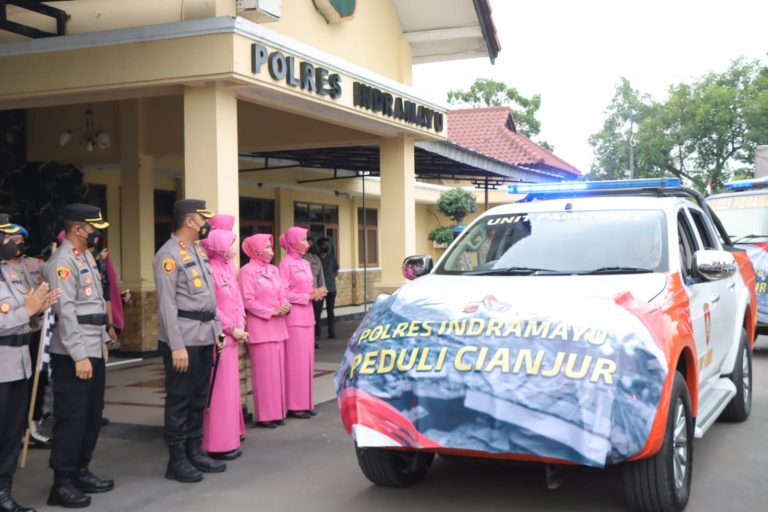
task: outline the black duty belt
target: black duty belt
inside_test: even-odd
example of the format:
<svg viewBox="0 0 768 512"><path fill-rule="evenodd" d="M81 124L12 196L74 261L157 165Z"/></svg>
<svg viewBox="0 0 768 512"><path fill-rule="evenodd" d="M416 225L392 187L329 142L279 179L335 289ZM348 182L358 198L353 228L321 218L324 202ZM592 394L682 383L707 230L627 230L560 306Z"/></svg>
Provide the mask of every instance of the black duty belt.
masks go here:
<svg viewBox="0 0 768 512"><path fill-rule="evenodd" d="M77 319L79 324L89 325L104 326L108 325L109 322L107 314L89 314L87 315L77 315Z"/></svg>
<svg viewBox="0 0 768 512"><path fill-rule="evenodd" d="M25 346L29 344L32 336L28 333L23 334L18 334L12 335L0 336L0 346L20 347Z"/></svg>
<svg viewBox="0 0 768 512"><path fill-rule="evenodd" d="M178 310L178 317L185 318L204 322L213 321L216 317L216 313L208 311L196 311Z"/></svg>

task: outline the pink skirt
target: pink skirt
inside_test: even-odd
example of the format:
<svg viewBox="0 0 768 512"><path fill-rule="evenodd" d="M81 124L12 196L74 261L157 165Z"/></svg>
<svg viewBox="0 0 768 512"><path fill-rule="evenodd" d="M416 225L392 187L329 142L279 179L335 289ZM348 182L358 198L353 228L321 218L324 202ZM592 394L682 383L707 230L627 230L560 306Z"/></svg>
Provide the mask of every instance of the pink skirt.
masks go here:
<svg viewBox="0 0 768 512"><path fill-rule="evenodd" d="M240 436L244 434L245 430L240 397L240 382L238 358L238 347L232 343L232 339L228 337L226 346L221 354L216 379L212 393L210 410L205 411L203 426L203 435L202 450L209 452L225 452L235 450L240 447Z"/></svg>
<svg viewBox="0 0 768 512"><path fill-rule="evenodd" d="M286 360L286 384L287 410L292 411L305 411L314 409L313 385L315 340L313 326L288 326L289 338L286 342L285 348Z"/></svg>
<svg viewBox="0 0 768 512"><path fill-rule="evenodd" d="M285 341L252 343L248 345L253 389L254 415L256 422L267 422L281 420L286 417L285 358Z"/></svg>

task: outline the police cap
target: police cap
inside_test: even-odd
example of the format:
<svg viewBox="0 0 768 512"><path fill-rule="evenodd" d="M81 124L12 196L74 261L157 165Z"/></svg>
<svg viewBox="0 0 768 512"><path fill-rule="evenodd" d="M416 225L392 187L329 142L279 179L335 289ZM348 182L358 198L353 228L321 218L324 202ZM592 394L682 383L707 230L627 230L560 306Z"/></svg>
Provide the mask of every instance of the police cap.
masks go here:
<svg viewBox="0 0 768 512"><path fill-rule="evenodd" d="M7 234L13 234L19 231L18 227L10 223L9 215L4 213L0 213L0 232Z"/></svg>
<svg viewBox="0 0 768 512"><path fill-rule="evenodd" d="M91 205L80 203L73 203L65 206L62 213L62 219L66 221L84 222L92 226L97 229L106 229L110 224L103 219L100 208Z"/></svg>
<svg viewBox="0 0 768 512"><path fill-rule="evenodd" d="M205 200L191 199L184 199L175 202L174 207L174 214L189 214L196 213L209 220L214 215L207 209Z"/></svg>

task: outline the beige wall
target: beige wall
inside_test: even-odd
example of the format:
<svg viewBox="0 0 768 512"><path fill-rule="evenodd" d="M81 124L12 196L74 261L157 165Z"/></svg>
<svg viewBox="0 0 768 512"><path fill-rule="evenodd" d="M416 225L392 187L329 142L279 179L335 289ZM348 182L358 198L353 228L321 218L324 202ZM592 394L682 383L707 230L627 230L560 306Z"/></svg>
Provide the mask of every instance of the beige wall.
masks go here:
<svg viewBox="0 0 768 512"><path fill-rule="evenodd" d="M311 0L282 0L282 20L266 25L271 29L366 68L392 79L409 84L411 80L412 53L410 45L404 41L400 22L393 4L388 0L359 0L353 19L330 25L316 10Z"/></svg>
<svg viewBox="0 0 768 512"><path fill-rule="evenodd" d="M327 23L315 8L312 0L282 0L282 15L280 21L265 23L266 27L349 61L372 70L391 79L410 84L411 78L412 52L410 45L404 41L399 19L391 0L360 0L353 19L332 25ZM56 2L53 6L67 11L71 16L67 24L67 34L76 34L168 23L219 16L235 16L234 0L80 0L66 3ZM15 6L8 5L9 20L31 25L43 30L55 32L55 20ZM0 42L26 39L22 36L0 30ZM252 13L242 12L236 14L257 21Z"/></svg>

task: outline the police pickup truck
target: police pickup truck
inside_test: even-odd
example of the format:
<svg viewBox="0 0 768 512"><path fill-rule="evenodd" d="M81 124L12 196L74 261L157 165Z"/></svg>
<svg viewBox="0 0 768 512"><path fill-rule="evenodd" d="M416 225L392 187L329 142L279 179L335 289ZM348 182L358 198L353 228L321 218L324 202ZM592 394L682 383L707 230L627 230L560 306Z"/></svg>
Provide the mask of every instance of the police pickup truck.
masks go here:
<svg viewBox="0 0 768 512"><path fill-rule="evenodd" d="M768 177L754 179L734 181L725 184L726 193L712 195L707 198L708 205L717 214L735 247L745 250L753 263L757 280L756 288L758 300L757 334L768 334Z"/></svg>
<svg viewBox="0 0 768 512"><path fill-rule="evenodd" d="M628 506L637 511L678 511L685 508L691 490L693 438L702 437L718 418L744 422L751 412L752 356L756 319L755 275L746 253L732 248L731 240L699 194L682 186L678 179L510 185L510 193L527 195L524 201L493 208L479 217L454 241L433 269L430 257L411 257L404 262L404 275L418 277L389 296L381 296L351 338L335 378L342 423L355 441L359 465L370 482L386 486L409 486L426 476L436 454L545 462L548 477L567 464L600 467L622 464Z"/></svg>

